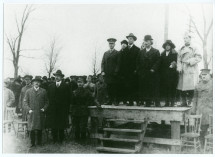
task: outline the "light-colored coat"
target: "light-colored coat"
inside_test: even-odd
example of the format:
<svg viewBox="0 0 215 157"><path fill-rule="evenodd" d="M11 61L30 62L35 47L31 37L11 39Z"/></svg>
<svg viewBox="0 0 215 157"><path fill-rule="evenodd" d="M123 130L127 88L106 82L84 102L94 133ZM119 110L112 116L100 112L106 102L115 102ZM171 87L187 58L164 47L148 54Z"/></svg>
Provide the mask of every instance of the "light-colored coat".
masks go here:
<svg viewBox="0 0 215 157"><path fill-rule="evenodd" d="M194 46L190 45L191 46L183 46L179 51L177 61L177 70L182 72L179 75L179 79L177 89L182 91L193 90L194 90L196 85L198 81L198 63L201 61L202 57Z"/></svg>
<svg viewBox="0 0 215 157"><path fill-rule="evenodd" d="M20 94L18 107L21 109L22 109L22 120L25 121L27 120L27 116L26 118L27 114L27 113L24 107L22 106L24 106L23 103L24 98L27 90L33 87L32 86L31 84L29 85L27 85L21 89L21 93Z"/></svg>
<svg viewBox="0 0 215 157"><path fill-rule="evenodd" d="M12 91L9 89L5 87L4 88L4 121L6 118L6 108L12 106L15 101L15 97Z"/></svg>
<svg viewBox="0 0 215 157"><path fill-rule="evenodd" d="M213 82L211 79L209 82L205 83L201 82L197 85L194 93L193 104L192 112L196 114L202 114L202 125L206 125L209 124L209 117L210 113L212 116L213 112Z"/></svg>
<svg viewBox="0 0 215 157"><path fill-rule="evenodd" d="M31 130L41 130L44 128L45 122L45 113L42 111L40 110L42 109L46 110L48 106L48 99L47 94L45 89L39 88L39 89L37 92L33 87L26 91L26 93L24 99L24 107L26 110L28 114L28 129ZM34 111L31 113L29 113L30 110Z"/></svg>

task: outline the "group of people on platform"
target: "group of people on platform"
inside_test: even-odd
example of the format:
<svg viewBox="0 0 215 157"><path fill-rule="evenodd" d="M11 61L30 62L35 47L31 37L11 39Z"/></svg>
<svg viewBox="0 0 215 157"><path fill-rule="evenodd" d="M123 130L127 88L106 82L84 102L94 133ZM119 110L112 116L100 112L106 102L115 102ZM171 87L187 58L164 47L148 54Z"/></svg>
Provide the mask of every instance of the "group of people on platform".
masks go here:
<svg viewBox="0 0 215 157"><path fill-rule="evenodd" d="M151 35L146 35L141 49L137 47L134 43L138 38L133 34L131 32L127 37L128 41L124 39L121 43L121 49L119 52L114 49L116 39L112 38L108 39L110 49L104 53L101 66L102 75L104 76L109 98L108 104L114 104L116 105L121 101L128 105L132 106L135 100L137 105L154 106L160 107L160 100L165 100L165 106L175 106L176 93L177 89L182 99L182 106L186 106L190 105L193 97L195 86L197 83L199 78L198 69L198 64L202 58L197 49L191 43L191 36L187 33L184 37L184 45L180 48L179 52L176 52L174 43L170 40L166 40L162 47L165 50L160 54L159 50L153 47L153 40Z"/></svg>
<svg viewBox="0 0 215 157"><path fill-rule="evenodd" d="M51 129L54 144L57 142L62 143L64 139L64 130L69 127L69 115L71 115L72 126L74 130L76 140L85 139L89 113L88 106L92 105L97 106L99 110L103 104L112 105L119 105L121 101L124 104L132 106L135 102L139 105L143 105L148 107L153 106L160 107L160 100L165 100L165 106L175 106L176 91L179 90L182 103L182 106L192 105L192 114L202 114L203 118L202 122L203 132L205 133L209 124L207 116L212 113L213 98L212 89L212 81L209 69L203 69L199 78L197 65L201 60L201 56L196 49L191 43L191 36L187 33L184 38L185 45L180 48L179 52L175 52L175 45L171 40L167 40L163 45L164 51L160 54L159 50L152 47L153 43L153 38L149 35L145 35L143 45L141 49L133 44L138 39L132 33L127 36L128 41L124 39L121 43L122 48L119 52L114 49L116 39L112 38L108 39L110 50L104 53L101 65L101 73L96 78L90 75L86 78L85 76L79 77L73 76L64 79L64 75L60 69L56 71L51 78L37 76L34 78L30 75L26 75L21 82L20 77L11 84L9 79L4 79L4 115L8 107L17 107L16 112L21 113L23 121L28 121L28 128L31 140L31 147L34 147L36 143L41 146L42 138L42 129L46 128ZM35 131L37 131L37 139L35 139Z"/></svg>

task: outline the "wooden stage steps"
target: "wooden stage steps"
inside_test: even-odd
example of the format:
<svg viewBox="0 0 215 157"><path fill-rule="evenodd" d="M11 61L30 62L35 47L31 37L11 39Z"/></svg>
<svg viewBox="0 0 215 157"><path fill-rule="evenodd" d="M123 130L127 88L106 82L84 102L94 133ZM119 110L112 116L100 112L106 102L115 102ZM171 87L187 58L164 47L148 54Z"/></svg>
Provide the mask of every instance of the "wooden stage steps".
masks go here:
<svg viewBox="0 0 215 157"><path fill-rule="evenodd" d="M101 152L114 153L123 153L127 154L132 153L138 153L140 152L142 148L143 140L147 126L148 123L147 120L141 120L123 119L108 119L106 120L107 124L107 127L103 128L103 137L99 138L101 143L101 146L97 147L97 151ZM134 124L132 125L128 125L126 124ZM135 128L131 126L136 125L135 126ZM124 136L124 137L121 136L125 135Z"/></svg>

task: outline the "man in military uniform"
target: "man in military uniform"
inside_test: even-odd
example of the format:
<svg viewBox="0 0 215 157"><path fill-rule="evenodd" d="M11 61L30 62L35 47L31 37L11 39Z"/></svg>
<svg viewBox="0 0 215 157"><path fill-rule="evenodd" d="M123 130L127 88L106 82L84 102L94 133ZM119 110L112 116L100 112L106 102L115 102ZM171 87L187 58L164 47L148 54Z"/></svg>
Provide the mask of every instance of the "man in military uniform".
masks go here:
<svg viewBox="0 0 215 157"><path fill-rule="evenodd" d="M71 105L71 109L72 123L74 128L75 134L75 139L77 140L82 139L80 140L85 140L86 136L86 132L88 119L88 114L89 116L88 110L88 106L96 104L89 90L83 87L84 86L84 82L83 78L79 78L77 84L78 82L78 87L73 93Z"/></svg>
<svg viewBox="0 0 215 157"><path fill-rule="evenodd" d="M119 69L119 62L118 51L114 49L115 45L116 39L112 38L110 38L106 40L110 43L109 44L110 49L104 53L101 65L101 70L103 77L104 75L105 82L107 85L107 89L109 100L106 104L111 105L112 105L113 102L116 106L117 104L117 77Z"/></svg>
<svg viewBox="0 0 215 157"><path fill-rule="evenodd" d="M194 92L193 105L192 109L191 109L193 114L198 114L198 115L202 114L201 128L201 132L200 137L202 143L204 142L204 138L207 133L207 132L209 125L209 115L212 115L213 113L213 81L211 78L209 69L203 69L202 68L200 78L201 76L201 80L197 85Z"/></svg>
<svg viewBox="0 0 215 157"><path fill-rule="evenodd" d="M25 87L22 88L21 91L19 99L19 103L18 106L20 110L21 112L22 110L22 121L26 121L27 119L26 113L27 114L25 109L23 107L23 102L25 95L26 91L31 88L32 88L31 79L32 81L32 76L30 75L26 75L24 78L24 79L26 83Z"/></svg>
<svg viewBox="0 0 215 157"><path fill-rule="evenodd" d="M154 104L154 102L157 107L160 106L159 95L159 73L160 55L159 50L156 49L152 47L153 42L152 39L151 35L146 35L144 38L144 40L145 48L139 52L139 55L137 59L137 71L139 79L139 93L140 99L142 102L145 101L148 107Z"/></svg>
<svg viewBox="0 0 215 157"><path fill-rule="evenodd" d="M196 47L191 44L191 35L187 33L186 33L184 37L184 40L185 44L179 51L177 59L177 69L179 73L179 77L177 89L181 92L180 93L182 100L182 106L186 106L191 104L194 92L195 87L198 81L198 63L201 61L202 57L199 53Z"/></svg>

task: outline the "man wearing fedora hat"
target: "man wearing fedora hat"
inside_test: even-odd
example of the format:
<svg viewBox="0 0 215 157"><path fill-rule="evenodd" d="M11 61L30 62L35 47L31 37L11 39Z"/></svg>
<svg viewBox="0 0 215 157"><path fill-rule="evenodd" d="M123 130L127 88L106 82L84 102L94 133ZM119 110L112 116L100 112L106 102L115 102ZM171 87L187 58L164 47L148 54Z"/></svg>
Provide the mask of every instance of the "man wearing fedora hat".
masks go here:
<svg viewBox="0 0 215 157"><path fill-rule="evenodd" d="M19 106L20 111L22 111L22 121L26 121L27 119L27 113L23 106L23 102L25 95L26 91L31 88L32 88L32 86L31 82L33 77L30 75L26 75L25 74L24 79L26 85L21 89L21 93L20 94L18 108Z"/></svg>
<svg viewBox="0 0 215 157"><path fill-rule="evenodd" d="M144 38L144 43L145 47L142 51L141 49L137 60L137 71L139 79L139 98L141 102L146 102L146 106L148 106L148 107L154 104L154 102L156 106L160 106L159 97L159 71L160 59L160 55L159 50L156 49L152 47L153 42L152 39L151 35L146 35Z"/></svg>
<svg viewBox="0 0 215 157"><path fill-rule="evenodd" d="M202 57L198 50L191 42L191 36L189 33L185 33L184 40L184 46L179 50L177 60L177 69L179 73L179 76L177 88L180 92L180 93L182 100L182 106L186 106L191 104L194 92L195 87L198 81L198 64L202 59Z"/></svg>
<svg viewBox="0 0 215 157"><path fill-rule="evenodd" d="M34 147L35 145L35 131L37 131L37 144L40 145L42 144L42 129L46 128L45 127L45 112L48 106L48 98L46 90L42 88L40 88L40 85L42 81L40 78L41 77L36 76L32 81L33 83L33 87L27 90L23 101L25 110L27 111L28 121L28 130L30 131L31 147Z"/></svg>
<svg viewBox="0 0 215 157"><path fill-rule="evenodd" d="M165 102L165 106L174 106L175 101L176 89L178 77L178 74L176 69L177 59L177 53L174 49L175 47L174 43L170 40L166 40L166 41L163 45L164 50L161 54L160 67L160 76L161 82L160 80L161 85L160 92L160 96L162 96L164 98Z"/></svg>
<svg viewBox="0 0 215 157"><path fill-rule="evenodd" d="M119 62L118 51L114 49L115 45L116 39L112 38L107 39L107 40L109 44L110 49L104 53L101 65L101 70L103 77L104 75L105 82L107 85L107 89L109 100L106 104L111 105L113 104L111 103L117 104L117 86L118 81L117 77L119 69Z"/></svg>
<svg viewBox="0 0 215 157"><path fill-rule="evenodd" d="M46 125L47 123L47 128L51 128L52 130L53 141L54 143L58 142L62 143L64 139L64 128L65 130L68 126L69 118L70 96L70 90L68 85L62 80L64 76L64 75L61 70L57 70L56 73L52 74L55 76L56 82L49 85L48 91L48 95L50 104L48 109L47 110L47 118Z"/></svg>
<svg viewBox="0 0 215 157"><path fill-rule="evenodd" d="M134 103L134 101L137 101L138 85L138 80L136 72L136 62L138 54L140 50L141 49L134 44L134 43L137 39L137 37L132 33L131 33L125 37L128 39L128 49L127 53L123 53L125 54L123 58L122 58L120 62L121 62L121 68L126 70L124 77L126 78L126 88L127 94L126 94L128 98L129 102L129 104L127 105L132 106Z"/></svg>

